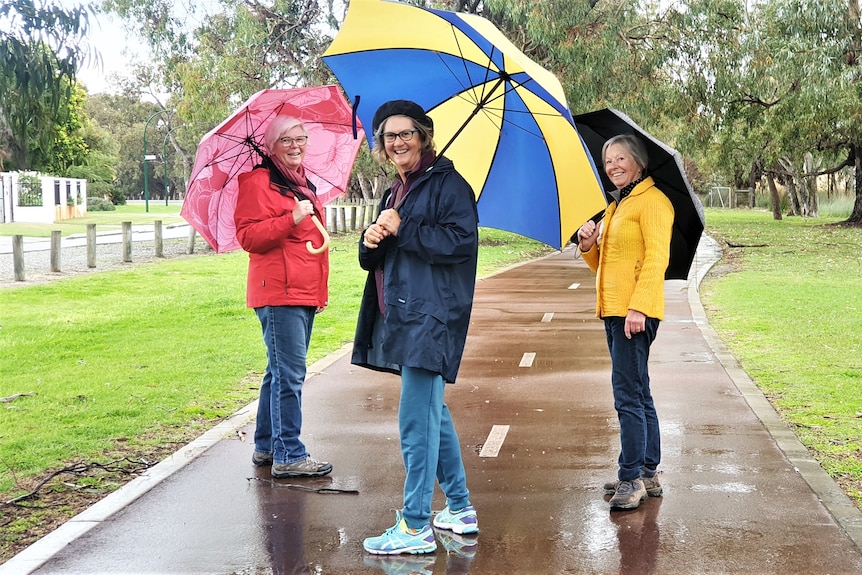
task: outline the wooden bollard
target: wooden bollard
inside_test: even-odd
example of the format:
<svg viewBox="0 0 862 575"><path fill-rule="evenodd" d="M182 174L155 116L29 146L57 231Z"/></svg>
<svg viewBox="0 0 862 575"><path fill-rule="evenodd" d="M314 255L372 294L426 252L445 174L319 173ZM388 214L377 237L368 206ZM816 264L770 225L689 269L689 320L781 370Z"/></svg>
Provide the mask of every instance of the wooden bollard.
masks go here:
<svg viewBox="0 0 862 575"><path fill-rule="evenodd" d="M188 255L194 254L195 244L196 230L191 226L189 226L189 232L187 244L187 249L186 251Z"/></svg>
<svg viewBox="0 0 862 575"><path fill-rule="evenodd" d="M127 263L132 262L132 223L127 221L122 223L122 233L123 255L123 261Z"/></svg>
<svg viewBox="0 0 862 575"><path fill-rule="evenodd" d="M164 223L160 220L154 220L154 233L155 253L155 257L160 258L164 257L163 252L163 229L162 224Z"/></svg>
<svg viewBox="0 0 862 575"><path fill-rule="evenodd" d="M50 253L50 267L52 272L60 272L61 268L60 262L61 258L61 230L52 230L51 234Z"/></svg>
<svg viewBox="0 0 862 575"><path fill-rule="evenodd" d="M14 277L15 281L25 281L23 251L23 235L13 235L12 241Z"/></svg>
<svg viewBox="0 0 862 575"><path fill-rule="evenodd" d="M327 228L331 235L337 233L337 223L336 221L337 213L336 209L334 205L330 205L325 207L326 212L326 216Z"/></svg>
<svg viewBox="0 0 862 575"><path fill-rule="evenodd" d="M96 268L96 224L87 224L87 264L88 268Z"/></svg>

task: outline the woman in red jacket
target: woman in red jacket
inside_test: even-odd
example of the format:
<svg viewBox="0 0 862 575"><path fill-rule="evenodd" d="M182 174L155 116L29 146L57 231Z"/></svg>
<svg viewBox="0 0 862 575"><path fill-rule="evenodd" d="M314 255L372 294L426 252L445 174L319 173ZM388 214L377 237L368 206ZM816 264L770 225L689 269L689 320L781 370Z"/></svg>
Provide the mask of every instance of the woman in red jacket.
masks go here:
<svg viewBox="0 0 862 575"><path fill-rule="evenodd" d="M309 137L302 123L294 118L278 116L265 131L265 143L269 156L252 171L239 176L239 193L234 216L238 241L249 256L247 287L247 305L254 309L261 324L268 360L260 391L255 434L255 450L252 460L255 465L272 465L272 474L275 478L322 476L331 472L332 464L313 459L300 439L301 423L301 393L306 374L307 352L315 316L325 308L328 298L328 252L311 253L305 242L321 245L322 237L311 217L315 215L323 222L323 210L302 165Z"/></svg>

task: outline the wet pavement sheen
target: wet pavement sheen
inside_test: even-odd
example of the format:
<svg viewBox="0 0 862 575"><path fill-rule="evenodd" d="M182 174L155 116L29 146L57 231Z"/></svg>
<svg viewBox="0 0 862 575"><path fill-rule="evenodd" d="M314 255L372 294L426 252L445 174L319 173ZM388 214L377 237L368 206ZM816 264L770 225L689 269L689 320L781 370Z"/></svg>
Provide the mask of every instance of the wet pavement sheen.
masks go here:
<svg viewBox="0 0 862 575"><path fill-rule="evenodd" d="M253 422L241 421L245 441L231 432L132 502L79 535L32 572L40 574L459 574L611 574L862 573L862 552L781 449L713 349L690 305L688 282L667 282L667 314L651 353L651 379L662 430L664 496L645 501L636 511L610 512L601 485L615 476L619 434L609 381L610 365L602 323L594 318L594 275L568 251L479 280L465 356L457 384L447 387L446 396L460 437L472 500L478 512L480 532L476 537L440 534L435 555L382 558L365 554L361 541L390 527L401 502L403 475L397 429L398 377L352 367L345 349L310 378L305 388L303 438L314 457L333 462L332 477L304 480L272 480L268 470L251 466ZM479 457L493 426L509 426L496 457ZM839 500L846 524L862 526L858 512ZM446 505L438 487L433 506L436 511ZM356 493L319 493L307 489L332 488Z"/></svg>

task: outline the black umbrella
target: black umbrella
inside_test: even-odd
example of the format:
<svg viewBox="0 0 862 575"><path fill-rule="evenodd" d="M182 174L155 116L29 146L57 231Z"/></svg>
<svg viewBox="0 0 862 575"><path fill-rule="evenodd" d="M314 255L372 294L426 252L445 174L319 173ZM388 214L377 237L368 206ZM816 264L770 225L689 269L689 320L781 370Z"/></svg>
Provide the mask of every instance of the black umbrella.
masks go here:
<svg viewBox="0 0 862 575"><path fill-rule="evenodd" d="M621 134L635 134L646 144L649 160L645 175L652 176L656 184L671 200L675 214L669 264L665 275L666 279L687 279L705 223L703 207L688 181L678 152L657 139L638 126L631 118L619 111L607 108L588 113L574 116L577 129L593 159L609 201L611 200L610 191L616 189L603 170L602 145L611 137Z"/></svg>

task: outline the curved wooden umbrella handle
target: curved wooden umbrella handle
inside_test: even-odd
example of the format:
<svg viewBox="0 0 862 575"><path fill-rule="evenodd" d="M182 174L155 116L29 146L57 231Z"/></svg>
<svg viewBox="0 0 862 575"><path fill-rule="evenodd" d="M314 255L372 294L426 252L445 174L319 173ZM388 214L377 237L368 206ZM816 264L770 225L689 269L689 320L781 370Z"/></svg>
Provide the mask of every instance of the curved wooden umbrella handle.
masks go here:
<svg viewBox="0 0 862 575"><path fill-rule="evenodd" d="M310 217L312 221L320 232L323 238L323 242L320 247L315 248L310 240L306 242L306 246L309 252L313 254L319 254L324 252L328 248L330 241L330 237L327 231L315 214Z"/></svg>

